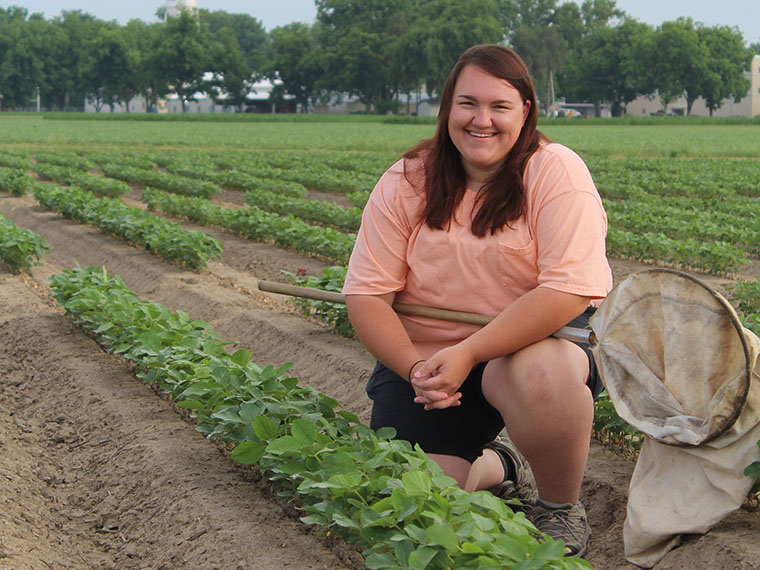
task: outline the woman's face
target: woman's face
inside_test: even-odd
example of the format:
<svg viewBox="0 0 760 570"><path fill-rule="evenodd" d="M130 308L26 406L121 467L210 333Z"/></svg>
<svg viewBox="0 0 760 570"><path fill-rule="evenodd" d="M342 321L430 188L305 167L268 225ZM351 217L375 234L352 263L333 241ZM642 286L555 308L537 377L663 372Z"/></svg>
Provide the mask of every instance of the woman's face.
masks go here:
<svg viewBox="0 0 760 570"><path fill-rule="evenodd" d="M529 111L530 101L524 101L518 91L508 81L495 77L476 65L468 65L461 72L455 85L451 109L448 121L449 136L460 153L463 166L467 176L468 187L476 191L480 189L487 178L498 170L517 140Z"/></svg>

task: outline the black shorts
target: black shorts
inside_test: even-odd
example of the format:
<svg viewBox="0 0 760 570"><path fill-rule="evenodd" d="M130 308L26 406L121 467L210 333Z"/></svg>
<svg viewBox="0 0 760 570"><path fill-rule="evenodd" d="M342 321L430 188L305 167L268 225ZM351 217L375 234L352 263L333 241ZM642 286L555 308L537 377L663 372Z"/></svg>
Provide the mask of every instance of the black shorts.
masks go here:
<svg viewBox="0 0 760 570"><path fill-rule="evenodd" d="M369 379L366 390L373 403L370 427L375 430L384 427L396 428L396 437L419 444L426 453L431 453L458 456L472 462L480 455L484 446L495 438L504 427L501 415L483 396L481 387L482 375L486 362L479 363L472 370L460 388L462 395L462 404L455 407L426 411L423 405L414 403L415 392L409 382L378 362ZM574 342L586 352L589 360L589 374L587 384L595 399L604 388L588 343ZM570 322L568 326L579 328L588 328L588 320L595 309L589 308L586 312Z"/></svg>

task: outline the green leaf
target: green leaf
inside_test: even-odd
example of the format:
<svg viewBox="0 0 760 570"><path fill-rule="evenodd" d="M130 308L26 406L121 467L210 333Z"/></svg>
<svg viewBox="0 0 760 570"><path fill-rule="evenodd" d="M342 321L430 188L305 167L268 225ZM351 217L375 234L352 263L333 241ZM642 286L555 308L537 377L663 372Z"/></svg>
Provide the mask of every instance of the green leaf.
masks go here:
<svg viewBox="0 0 760 570"><path fill-rule="evenodd" d="M427 568L430 563L436 555L437 553L436 549L424 546L420 546L411 553L409 557L409 568L414 569L414 570Z"/></svg>
<svg viewBox="0 0 760 570"><path fill-rule="evenodd" d="M224 366L216 366L212 371L212 377L218 382L222 384L229 384L230 380L230 372L228 368Z"/></svg>
<svg viewBox="0 0 760 570"><path fill-rule="evenodd" d="M387 553L372 553L366 557L365 562L366 567L371 570L380 570L388 568L396 568L399 566L393 556Z"/></svg>
<svg viewBox="0 0 760 570"><path fill-rule="evenodd" d="M232 459L240 463L248 465L258 463L263 455L266 448L266 444L262 442L255 442L247 441L241 443L234 448L231 454Z"/></svg>
<svg viewBox="0 0 760 570"><path fill-rule="evenodd" d="M430 543L444 547L448 553L455 552L459 547L459 542L450 524L446 523L439 523L433 525L427 529L427 534L429 542Z"/></svg>
<svg viewBox="0 0 760 570"><path fill-rule="evenodd" d="M410 471L402 474L402 480L404 488L409 495L429 495L431 490L431 478L428 473L421 471Z"/></svg>
<svg viewBox="0 0 760 570"><path fill-rule="evenodd" d="M564 543L561 541L548 540L541 543L530 558L521 562L514 567L514 570L542 570L549 563L556 561L564 556Z"/></svg>
<svg viewBox="0 0 760 570"><path fill-rule="evenodd" d="M391 427L382 427L377 430L376 434L379 439L386 439L390 440L395 438L396 434L395 428Z"/></svg>
<svg viewBox="0 0 760 570"><path fill-rule="evenodd" d="M250 402L246 402L241 404L239 410L239 415L242 420L246 422L251 422L255 421L256 417L261 413L261 406L255 403Z"/></svg>
<svg viewBox="0 0 760 570"><path fill-rule="evenodd" d="M263 441L267 442L272 440L278 436L279 432L279 427L271 419L264 415L260 414L254 418L253 423L254 430L257 436Z"/></svg>
<svg viewBox="0 0 760 570"><path fill-rule="evenodd" d="M182 408L188 409L199 410L204 409L205 406L204 403L198 400L190 399L186 400L178 401L177 405Z"/></svg>
<svg viewBox="0 0 760 570"><path fill-rule="evenodd" d="M243 423L242 419L241 419L235 406L230 406L225 408L211 414L212 418L220 421L226 423Z"/></svg>
<svg viewBox="0 0 760 570"><path fill-rule="evenodd" d="M110 322L105 322L94 331L94 332L99 334L100 333L107 331L113 328L114 324Z"/></svg>
<svg viewBox="0 0 760 570"><path fill-rule="evenodd" d="M329 524L329 520L321 514L317 513L313 513L307 516L300 517L300 520L306 524L311 525L315 525L326 526Z"/></svg>
<svg viewBox="0 0 760 570"><path fill-rule="evenodd" d="M301 450L304 445L295 438L291 436L282 436L272 441L271 441L267 447L267 452L277 455L284 454Z"/></svg>
<svg viewBox="0 0 760 570"><path fill-rule="evenodd" d="M396 488L392 490L391 499L397 518L400 521L417 511L418 506L412 498L407 495L403 489Z"/></svg>
<svg viewBox="0 0 760 570"><path fill-rule="evenodd" d="M189 396L203 396L214 392L218 389L218 385L214 382L195 382L182 392L179 397L181 398L185 398Z"/></svg>
<svg viewBox="0 0 760 570"><path fill-rule="evenodd" d="M239 365L243 367L248 365L252 358L252 354L250 350L246 349L240 349L233 353L231 357L232 361Z"/></svg>
<svg viewBox="0 0 760 570"><path fill-rule="evenodd" d="M754 462L746 467L744 471L744 475L749 477L753 477L759 479L760 479L760 462Z"/></svg>
<svg viewBox="0 0 760 570"><path fill-rule="evenodd" d="M291 434L295 440L296 440L303 446L307 446L315 442L316 438L316 426L310 421L302 419L296 419L293 423L291 429Z"/></svg>
<svg viewBox="0 0 760 570"><path fill-rule="evenodd" d="M480 554L485 552L482 547L478 545L471 542L464 542L461 544L461 548L464 553L471 554Z"/></svg>

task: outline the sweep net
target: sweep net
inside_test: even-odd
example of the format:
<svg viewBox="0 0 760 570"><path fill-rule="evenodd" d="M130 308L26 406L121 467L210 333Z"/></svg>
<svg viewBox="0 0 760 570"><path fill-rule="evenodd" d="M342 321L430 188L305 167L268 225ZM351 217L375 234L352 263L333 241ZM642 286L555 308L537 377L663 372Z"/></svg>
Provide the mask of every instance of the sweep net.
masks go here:
<svg viewBox="0 0 760 570"><path fill-rule="evenodd" d="M677 271L658 269L635 274L614 288L591 320L591 326L598 340L593 353L606 387L618 415L646 435L630 484L624 538L626 559L640 566L650 569L680 542L680 534L705 532L741 505L754 481L742 474L745 467L760 457L757 442L760 438L760 339L741 325L729 302L696 279Z"/></svg>
<svg viewBox="0 0 760 570"><path fill-rule="evenodd" d="M753 364L742 325L726 300L691 276L674 270L656 269L632 275L611 292L592 319L591 326L597 338L594 356L608 392L619 416L644 434L664 443L699 445L716 437L730 427L740 414L747 397Z"/></svg>

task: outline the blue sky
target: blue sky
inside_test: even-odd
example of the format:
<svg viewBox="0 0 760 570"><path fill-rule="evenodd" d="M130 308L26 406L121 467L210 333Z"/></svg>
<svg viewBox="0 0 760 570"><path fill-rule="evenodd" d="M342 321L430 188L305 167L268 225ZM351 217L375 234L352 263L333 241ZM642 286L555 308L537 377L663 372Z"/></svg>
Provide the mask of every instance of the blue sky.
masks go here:
<svg viewBox="0 0 760 570"><path fill-rule="evenodd" d="M617 0L617 6L638 20L656 27L664 21L674 20L681 16L688 16L708 26L723 25L738 26L748 44L760 42L760 0ZM10 2L0 1L0 6L6 8L13 5L23 6L31 12L43 12L48 19L58 15L64 10L81 10L104 20L116 20L122 24L134 18L149 22L155 21L155 12L163 4L163 0L130 0L123 2L96 0L14 0ZM317 15L314 0L197 0L200 7L212 10L222 10L233 13L248 13L259 19L267 30L296 21L311 23Z"/></svg>

